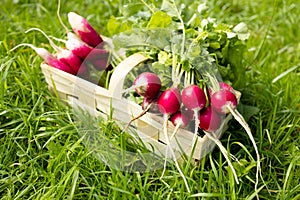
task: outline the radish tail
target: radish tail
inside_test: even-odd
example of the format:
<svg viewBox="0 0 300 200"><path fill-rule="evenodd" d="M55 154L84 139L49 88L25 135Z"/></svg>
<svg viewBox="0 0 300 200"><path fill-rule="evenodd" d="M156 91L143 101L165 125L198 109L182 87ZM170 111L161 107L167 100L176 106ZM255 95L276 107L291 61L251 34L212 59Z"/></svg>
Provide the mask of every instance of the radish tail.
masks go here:
<svg viewBox="0 0 300 200"><path fill-rule="evenodd" d="M264 184L266 185L262 176L261 171L260 161L260 157L257 146L255 142L254 138L249 127L247 123L244 119L242 115L235 109L233 109L229 104L227 107L233 116L240 124L245 130L249 137L254 147L256 153L257 159L257 163L256 178L255 187L255 191L257 191L258 183L258 176L260 176Z"/></svg>
<svg viewBox="0 0 300 200"><path fill-rule="evenodd" d="M194 109L194 115L195 123L195 127L193 128L195 128L194 132L193 141L192 142L193 146L196 144L194 144L196 141L198 129L198 125L199 127L200 122L198 114L198 110L196 109Z"/></svg>
<svg viewBox="0 0 300 200"><path fill-rule="evenodd" d="M213 132L205 132L206 136L214 142L215 142L221 151L221 152L227 161L229 166L231 169L233 173L235 179L238 185L239 183L239 181L235 170L229 158L228 159L227 151L221 143L219 139L217 137Z"/></svg>
<svg viewBox="0 0 300 200"><path fill-rule="evenodd" d="M125 132L132 122L138 119L147 113L147 112L150 108L152 104L151 102L146 108L147 109L145 109L137 116L131 119L128 123L123 130L121 134L123 134Z"/></svg>
<svg viewBox="0 0 300 200"><path fill-rule="evenodd" d="M169 142L168 137L167 129L168 121L168 116L166 116L168 115L164 116L163 127L163 131L166 142L166 148L165 153L164 166L163 171L161 177L161 178L163 177L166 170L167 164L168 151L170 146L168 140Z"/></svg>
<svg viewBox="0 0 300 200"><path fill-rule="evenodd" d="M167 161L168 154L169 144L166 148L165 155L164 167L161 177L162 178L164 174L166 169ZM175 128L171 136L170 137L170 141L171 141L177 132L179 128L182 124L180 123L178 123Z"/></svg>
<svg viewBox="0 0 300 200"><path fill-rule="evenodd" d="M168 115L166 115L164 116L163 131L166 142L166 148L165 163L166 165L167 155L168 149L170 148L170 151L172 155L173 159L175 163L175 165L179 173L183 179L185 185L189 193L191 192L187 181L177 161L176 156L172 148L173 147L170 147L170 141L169 139L167 127L168 127ZM165 172L166 166L165 164L163 172Z"/></svg>

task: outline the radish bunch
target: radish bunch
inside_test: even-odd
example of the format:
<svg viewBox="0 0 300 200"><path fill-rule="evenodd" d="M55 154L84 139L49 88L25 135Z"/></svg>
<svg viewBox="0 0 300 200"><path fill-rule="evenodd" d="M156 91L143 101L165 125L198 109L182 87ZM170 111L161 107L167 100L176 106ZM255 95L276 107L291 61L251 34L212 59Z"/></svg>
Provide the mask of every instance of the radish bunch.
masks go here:
<svg viewBox="0 0 300 200"><path fill-rule="evenodd" d="M163 91L160 90L162 87L160 78L155 74L151 72L143 72L136 77L133 83L133 87L136 93L143 97L142 107L144 110L149 107L147 111L156 113L160 112L163 116L167 117L176 127L179 123L183 127L187 127L191 121L197 121L197 130L199 128L205 131L215 132L219 129L225 115L229 113L228 106L231 106L232 109L235 109L237 105L237 98L233 88L229 85L223 82L219 82L219 90L214 92L211 90L207 95L205 92L206 88L202 88L197 85L192 84L180 90L178 87L171 87Z"/></svg>
<svg viewBox="0 0 300 200"><path fill-rule="evenodd" d="M67 30L67 35L66 39L53 38L56 40L65 43L63 47L58 46L53 42L51 38L46 35L43 31L37 28L32 28L27 31L28 32L33 30L41 32L48 40L51 46L56 52L52 53L44 48L40 48L35 46L31 44L23 43L16 46L11 51L21 46L27 46L32 48L43 59L45 63L53 67L88 80L92 81L91 76L92 71L103 71L107 69L110 64L109 62L110 52L105 48L105 44L102 38L99 34L89 23L85 18L71 11L68 15L68 20L73 32ZM63 24L62 24L65 28L67 27Z"/></svg>
<svg viewBox="0 0 300 200"><path fill-rule="evenodd" d="M235 110L238 102L234 89L229 85L223 82L218 83L218 86L212 87L214 88L201 87L195 84L190 84L182 89L173 85L173 86L162 91L160 90L162 87L160 79L157 75L151 72L143 72L137 76L132 87L135 88L135 92L144 98L142 103L143 113L133 119L135 120L149 111L152 112L159 112L163 117L164 121L163 126L163 131L167 147L166 150L166 158L169 148L180 173L186 182L181 170L176 160L175 154L170 146L170 142L173 138L180 128L188 129L191 122L194 122L194 135L192 143L194 146L198 135L198 130L203 130L207 137L215 142L219 147L229 163L231 169L233 170L236 181L238 182L237 176L231 163L227 155L227 151L222 145L215 133L221 127L222 121L227 114L232 110ZM169 138L167 127L169 120L175 127L173 132ZM166 166L166 159L165 161L165 168Z"/></svg>
<svg viewBox="0 0 300 200"><path fill-rule="evenodd" d="M189 124L194 120L194 137L192 143L194 146L199 130L203 130L206 136L217 145L226 159L237 183L239 183L237 175L233 166L228 156L228 152L221 143L215 132L219 130L223 122L224 117L230 113L242 125L249 137L255 149L257 157L257 170L256 177L258 181L259 173L261 177L260 158L256 144L250 129L248 125L236 109L238 101L235 91L229 84L222 82L212 81L212 87L208 88L207 86L202 88L195 84L190 84L180 90L179 87L173 86L163 91L158 90L162 87L158 76L153 73L146 72L139 75L134 82L134 86L138 94L144 97L142 108L144 109L144 114L148 111L160 112L164 118L163 131L167 146L166 151L166 158L169 148L179 172L182 176L188 190L189 188L186 180L176 160L175 154L170 146L170 142L173 138L180 128L189 128ZM169 138L167 127L168 127L168 121L171 121L175 127L173 132ZM166 167L166 159L165 161L165 169ZM255 187L257 187L257 181L256 182Z"/></svg>

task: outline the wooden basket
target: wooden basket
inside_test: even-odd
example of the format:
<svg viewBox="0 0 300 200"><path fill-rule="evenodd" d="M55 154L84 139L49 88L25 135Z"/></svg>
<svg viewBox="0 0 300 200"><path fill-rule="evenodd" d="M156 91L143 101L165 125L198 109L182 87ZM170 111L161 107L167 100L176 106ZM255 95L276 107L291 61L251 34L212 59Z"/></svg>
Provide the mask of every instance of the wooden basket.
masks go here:
<svg viewBox="0 0 300 200"><path fill-rule="evenodd" d="M111 107L113 110L113 119L127 124L134 116L138 116L142 111L141 106L122 97L122 94L124 82L126 76L134 67L147 60L147 58L141 54L137 53L126 58L115 68L110 80L108 89L99 86L80 78L42 63L41 68L50 90L54 89L58 92L60 99L73 106L75 105L86 110L92 115L96 117L100 116L105 118L111 111ZM135 128L137 134L147 147L159 155L165 156L166 141L162 132L163 128L162 124L163 120L160 116L151 113L147 113L132 123ZM178 157L183 154L190 156L193 148L192 143L194 133L180 128L174 139L171 140L171 145L173 149ZM205 136L203 137L198 136L198 139L192 157L197 160L199 160L214 149L215 143ZM232 117L231 115L227 115L220 128L220 129L214 133L220 138L227 128L227 123ZM168 131L170 135L173 131L174 127L170 121ZM239 100L240 93L236 92L236 93ZM131 135L136 138L136 133Z"/></svg>

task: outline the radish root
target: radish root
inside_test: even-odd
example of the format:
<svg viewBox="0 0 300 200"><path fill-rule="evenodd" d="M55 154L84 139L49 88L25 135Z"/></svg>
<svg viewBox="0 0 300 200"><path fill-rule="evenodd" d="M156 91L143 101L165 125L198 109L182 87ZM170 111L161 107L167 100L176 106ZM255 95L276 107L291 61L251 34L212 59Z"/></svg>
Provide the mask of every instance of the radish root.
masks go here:
<svg viewBox="0 0 300 200"><path fill-rule="evenodd" d="M213 132L205 132L206 136L216 144L219 148L221 152L227 161L229 166L231 169L233 173L235 179L238 185L239 183L239 181L235 170L227 154L227 151L218 138Z"/></svg>
<svg viewBox="0 0 300 200"><path fill-rule="evenodd" d="M254 147L256 153L257 159L257 165L256 176L255 187L255 191L259 190L258 189L258 176L260 176L264 184L266 185L262 176L261 169L260 161L260 157L256 143L249 127L247 123L244 119L242 115L235 109L233 109L229 104L227 107L229 111L230 111L233 116L240 124L245 130L249 137Z"/></svg>
<svg viewBox="0 0 300 200"><path fill-rule="evenodd" d="M147 113L151 107L153 103L150 103L139 115L131 119L128 123L123 130L121 134L123 134L125 132L132 122L138 119Z"/></svg>
<svg viewBox="0 0 300 200"><path fill-rule="evenodd" d="M183 179L185 185L189 193L191 192L187 181L186 178L183 173L180 167L178 162L177 161L176 156L170 144L170 139L169 139L167 127L168 127L168 116L166 115L164 116L163 131L166 142L166 149L165 160L163 172L161 177L163 177L164 174L166 169L167 157L168 150L170 149L170 151L172 155L173 159L175 163L175 165L179 173Z"/></svg>

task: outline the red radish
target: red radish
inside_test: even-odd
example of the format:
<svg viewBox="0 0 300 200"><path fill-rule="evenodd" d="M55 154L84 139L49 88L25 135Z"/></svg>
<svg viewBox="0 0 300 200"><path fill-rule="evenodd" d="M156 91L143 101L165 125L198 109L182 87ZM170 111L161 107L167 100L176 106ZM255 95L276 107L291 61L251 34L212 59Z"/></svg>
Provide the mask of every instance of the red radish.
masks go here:
<svg viewBox="0 0 300 200"><path fill-rule="evenodd" d="M190 85L183 89L182 94L182 102L185 106L186 107L191 110L196 110L194 109L200 110L205 107L206 103L206 96L204 92L199 86L195 85Z"/></svg>
<svg viewBox="0 0 300 200"><path fill-rule="evenodd" d="M81 40L85 42L89 45L93 47L96 47L103 42L103 39L101 37L89 23L85 18L73 12L69 12L71 13L68 13L68 20L74 32L79 36Z"/></svg>
<svg viewBox="0 0 300 200"><path fill-rule="evenodd" d="M223 90L228 90L232 92L233 91L234 91L232 87L228 84L224 82L219 82L220 89Z"/></svg>
<svg viewBox="0 0 300 200"><path fill-rule="evenodd" d="M202 110L201 111L199 115L199 119L201 123L200 122L199 126L202 130L209 131L215 131L219 129L222 121L221 115L217 113L210 107L210 106Z"/></svg>
<svg viewBox="0 0 300 200"><path fill-rule="evenodd" d="M180 94L179 89L173 87L163 91L158 100L158 105L160 112L164 115L169 115L173 114L179 110L181 102Z"/></svg>
<svg viewBox="0 0 300 200"><path fill-rule="evenodd" d="M170 137L169 139L166 134L165 136L167 139L167 146L166 151L165 153L167 158L168 150L169 147L170 149L170 142L173 138L179 129L180 127L184 127L188 125L189 120L188 119L184 114L179 111L178 111L173 115L172 115L171 119L170 119L173 124L175 127L173 132ZM171 148L171 152L174 159L175 163L177 162L175 156L175 155L172 149ZM166 160L165 158L164 169L166 168ZM178 165L178 169L180 173L181 171L181 170ZM183 176L182 176L183 178L185 177Z"/></svg>
<svg viewBox="0 0 300 200"><path fill-rule="evenodd" d="M71 51L64 49L61 50L61 51L56 54L58 60L67 64L77 73L79 72L81 73L87 70L87 66L82 62L82 60Z"/></svg>
<svg viewBox="0 0 300 200"><path fill-rule="evenodd" d="M190 85L186 87L185 87L182 92L182 101L185 107L186 107L189 109L194 111L195 127L193 141L192 140L193 146L196 141L198 127L200 122L199 123L199 118L198 113L201 109L205 107L206 103L206 96L204 92L199 86L195 85Z"/></svg>
<svg viewBox="0 0 300 200"><path fill-rule="evenodd" d="M166 143L166 149L164 167L164 171L166 168L168 150L170 149L173 159L178 170L183 179L186 186L187 186L188 192L190 192L190 190L188 186L187 181L176 159L176 156L171 146L170 140L175 134L180 126L181 123L178 123L174 130L174 131L170 138L169 139L168 130L168 120L170 116L170 115L175 113L179 110L181 102L180 93L178 88L172 87L162 92L158 100L158 106L160 111L163 115L164 120L163 127L163 132Z"/></svg>
<svg viewBox="0 0 300 200"><path fill-rule="evenodd" d="M224 114L226 114L230 112L227 107L229 106L234 109L237 105L237 99L234 93L228 90L219 90L212 95L211 100L211 104L214 110L215 110L219 113Z"/></svg>
<svg viewBox="0 0 300 200"><path fill-rule="evenodd" d="M184 114L179 111L177 112L173 115L172 115L170 119L171 121L174 125L175 126L180 125L178 126L184 127L188 125L189 121L188 117L184 115Z"/></svg>
<svg viewBox="0 0 300 200"><path fill-rule="evenodd" d="M108 62L110 55L110 54L107 50L103 49L94 48L90 46L81 40L75 35L72 33L68 33L68 39L69 40L65 41L67 49L71 50L72 52L81 58L85 60L85 62L89 62L89 63L93 64L94 67L99 70L104 70L108 66Z"/></svg>
<svg viewBox="0 0 300 200"><path fill-rule="evenodd" d="M103 49L100 49L94 48L88 55L85 59L86 60L91 63L92 63L94 67L98 70L104 70L108 67L110 54L107 50Z"/></svg>
<svg viewBox="0 0 300 200"><path fill-rule="evenodd" d="M139 74L134 81L134 85L135 89L138 94L147 98L154 98L158 93L161 87L161 81L159 77L155 74L150 72L144 72L140 74Z"/></svg>
<svg viewBox="0 0 300 200"><path fill-rule="evenodd" d="M21 46L27 46L33 49L38 55L44 59L45 63L51 66L66 72L74 75L77 73L71 69L70 66L60 61L56 58L47 50L43 48L39 48L34 46L35 45L24 43L18 45L12 49L10 50L12 51Z"/></svg>
<svg viewBox="0 0 300 200"><path fill-rule="evenodd" d="M158 98L156 98L152 99L144 97L142 104L142 109L145 110L149 107L149 110L148 111L152 113L159 113L158 104L157 105Z"/></svg>
<svg viewBox="0 0 300 200"><path fill-rule="evenodd" d="M71 51L66 49L61 48L54 44L54 43L47 34L40 29L38 28L32 28L28 30L24 33L28 33L30 31L34 31L32 30L38 31L44 35L48 40L53 49L57 52L56 55L56 56L58 60L67 64L71 67L73 71L78 72L80 67L82 67L81 72L84 70L86 70L87 67L82 64L82 60L76 55Z"/></svg>
<svg viewBox="0 0 300 200"><path fill-rule="evenodd" d="M65 41L66 45L67 50L68 49L78 56L83 59L85 59L93 49L93 48L82 41L79 38L75 37L74 36L72 33L68 33L68 39L69 40Z"/></svg>

